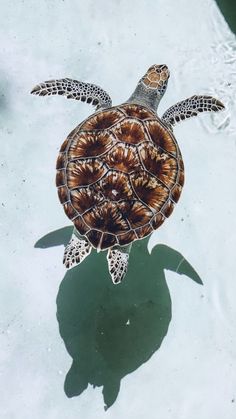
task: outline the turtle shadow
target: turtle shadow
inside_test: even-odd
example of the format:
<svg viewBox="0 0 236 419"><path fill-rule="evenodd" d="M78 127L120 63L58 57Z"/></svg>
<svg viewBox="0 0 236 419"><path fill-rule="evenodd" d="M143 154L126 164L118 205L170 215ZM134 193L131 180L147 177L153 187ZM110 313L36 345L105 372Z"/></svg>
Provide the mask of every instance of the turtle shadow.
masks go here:
<svg viewBox="0 0 236 419"><path fill-rule="evenodd" d="M151 357L160 347L163 340L167 333L171 318L171 299L165 276L165 270L169 270L186 275L198 284L202 284L201 279L193 268L180 253L164 245L159 244L154 247L150 255L147 250L148 238L134 243L130 257L128 273L121 284L114 286L109 277L104 251L98 254L94 251L82 264L66 273L60 285L57 297L57 318L59 325L60 334L72 359L72 365L65 378L64 390L68 397L79 396L91 383L94 387L103 386L103 393L105 409L111 406L115 401L118 395L122 378L134 371ZM34 245L38 248L45 248L68 243L72 231L72 227L66 227L48 234Z"/></svg>
<svg viewBox="0 0 236 419"><path fill-rule="evenodd" d="M224 17L230 28L235 35L236 33L236 14L234 2L222 0L216 0L216 2L220 11Z"/></svg>

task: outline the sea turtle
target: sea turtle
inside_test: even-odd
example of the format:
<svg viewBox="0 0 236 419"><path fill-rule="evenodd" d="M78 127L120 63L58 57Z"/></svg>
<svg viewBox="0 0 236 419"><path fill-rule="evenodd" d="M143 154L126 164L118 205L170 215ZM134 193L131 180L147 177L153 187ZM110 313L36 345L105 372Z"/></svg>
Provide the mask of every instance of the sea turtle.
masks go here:
<svg viewBox="0 0 236 419"><path fill-rule="evenodd" d="M85 83L67 78L63 79L46 81L34 87L30 93L41 96L59 94L71 99L79 100L96 106L96 112L81 123L71 132L63 143L57 161L57 169L56 182L59 198L67 216L74 224L73 234L65 250L63 262L67 268L72 268L84 260L90 253L93 247L99 251L108 249L107 257L109 270L113 283L120 283L127 270L129 254L133 241L146 237L159 227L171 213L180 196L184 182L184 167L180 150L173 133L174 124L205 111L218 111L224 109L224 105L218 100L209 96L193 96L178 103L168 109L161 117L157 116L157 107L166 90L170 72L166 65L152 65L139 81L131 97L121 105L113 106L110 96L101 88L93 84Z"/></svg>

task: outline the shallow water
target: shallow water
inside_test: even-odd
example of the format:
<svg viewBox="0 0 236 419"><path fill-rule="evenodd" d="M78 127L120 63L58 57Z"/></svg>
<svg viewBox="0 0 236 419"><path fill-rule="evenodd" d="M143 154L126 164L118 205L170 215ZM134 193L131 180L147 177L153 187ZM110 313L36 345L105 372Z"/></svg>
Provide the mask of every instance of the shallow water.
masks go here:
<svg viewBox="0 0 236 419"><path fill-rule="evenodd" d="M160 0L151 2L139 0L134 4L123 0L94 2L30 0L26 2L5 2L2 8L0 31L2 43L0 77L0 118L2 143L1 166L1 318L1 343L0 356L1 404L1 418L35 419L114 418L210 419L235 419L235 361L236 357L235 312L235 226L236 194L235 181L236 135L235 114L236 40L214 1ZM91 113L91 107L59 97L37 98L29 95L30 88L40 81L67 76L99 84L111 94L114 104L120 103L130 96L139 78L152 63L167 63L171 72L168 90L160 105L160 115L172 104L194 94L211 93L226 103L226 111L216 116L204 115L176 126L175 133L185 161L186 181L181 199L170 219L147 240L135 244L131 257L128 275L120 286L114 287L108 277L104 253L94 254L79 267L66 273L61 262L64 246L69 238L71 229L58 201L54 180L55 159L61 143L74 126Z"/></svg>

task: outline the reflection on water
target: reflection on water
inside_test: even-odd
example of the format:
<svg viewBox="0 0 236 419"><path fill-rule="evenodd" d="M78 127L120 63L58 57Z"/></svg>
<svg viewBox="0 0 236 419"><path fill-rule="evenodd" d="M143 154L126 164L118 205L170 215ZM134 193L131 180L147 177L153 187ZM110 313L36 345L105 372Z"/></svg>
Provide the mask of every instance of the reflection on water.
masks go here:
<svg viewBox="0 0 236 419"><path fill-rule="evenodd" d="M61 336L65 343L66 348L73 361L65 380L65 392L68 397L78 396L87 388L88 384L95 386L103 386L103 394L106 407L111 406L115 401L119 392L121 379L126 375L132 372L149 359L159 348L167 332L171 317L171 300L165 276L165 269L186 275L197 283L202 284L200 277L180 253L164 245L155 246L150 256L147 250L148 238L133 244L128 271L124 281L119 285L113 286L109 276L104 251L98 254L94 251L82 264L66 273L60 285L57 297L57 317ZM35 247L45 248L63 244L66 245L72 232L72 227L67 227L48 234L37 242Z"/></svg>

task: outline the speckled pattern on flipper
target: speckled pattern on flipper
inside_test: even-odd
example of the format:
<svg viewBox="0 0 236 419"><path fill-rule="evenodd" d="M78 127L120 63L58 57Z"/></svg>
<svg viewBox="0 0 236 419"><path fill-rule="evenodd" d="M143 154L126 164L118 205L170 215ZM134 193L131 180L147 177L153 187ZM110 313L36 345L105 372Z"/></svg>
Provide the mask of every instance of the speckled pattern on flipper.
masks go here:
<svg viewBox="0 0 236 419"><path fill-rule="evenodd" d="M74 80L67 78L63 78L65 79L49 80L44 82L37 85L32 89L31 93L35 95L42 96L49 95L61 95L65 96L69 99L73 99L80 100L89 104L99 107L104 106L108 107L112 105L112 102L110 97L104 90L97 86L89 83L80 82L76 80Z"/></svg>
<svg viewBox="0 0 236 419"><path fill-rule="evenodd" d="M163 114L162 119L165 122L169 125L173 126L173 125L186 119L197 115L202 112L211 112L209 111L217 112L224 109L224 105L218 100L209 96L199 96L195 95L178 103L171 107Z"/></svg>
<svg viewBox="0 0 236 419"><path fill-rule="evenodd" d="M91 247L87 241L82 238L78 238L74 233L65 249L64 254L63 262L68 269L70 269L82 262L90 253L91 251Z"/></svg>
<svg viewBox="0 0 236 419"><path fill-rule="evenodd" d="M125 252L123 252L119 249L115 248L110 248L107 254L108 267L112 280L113 283L116 284L120 283L124 277L127 271L128 265L129 254Z"/></svg>

